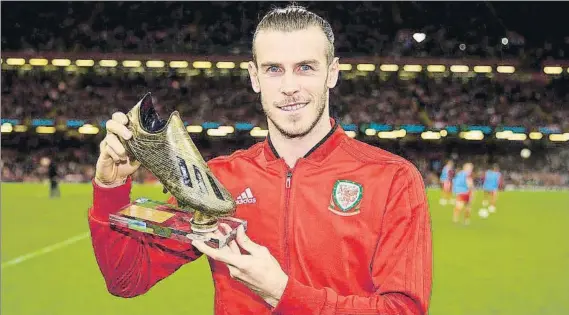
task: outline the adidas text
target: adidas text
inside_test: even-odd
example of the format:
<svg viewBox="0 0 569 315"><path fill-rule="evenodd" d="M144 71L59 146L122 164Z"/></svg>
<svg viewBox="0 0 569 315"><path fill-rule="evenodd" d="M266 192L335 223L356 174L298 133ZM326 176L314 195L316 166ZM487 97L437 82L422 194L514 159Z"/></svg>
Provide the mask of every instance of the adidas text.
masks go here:
<svg viewBox="0 0 569 315"><path fill-rule="evenodd" d="M245 204L252 204L256 203L256 198L245 198L245 199L238 197L236 201L236 202L238 205Z"/></svg>

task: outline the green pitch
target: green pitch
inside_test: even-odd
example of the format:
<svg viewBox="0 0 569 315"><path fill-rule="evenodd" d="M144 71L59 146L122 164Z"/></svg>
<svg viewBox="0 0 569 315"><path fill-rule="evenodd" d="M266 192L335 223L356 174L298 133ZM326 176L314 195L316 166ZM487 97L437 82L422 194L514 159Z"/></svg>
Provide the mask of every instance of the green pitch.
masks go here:
<svg viewBox="0 0 569 315"><path fill-rule="evenodd" d="M165 310L172 314L213 314L213 287L207 261L203 258L182 268L171 277L161 282L144 296L128 299L115 298L107 292L93 255L88 235L87 210L92 198L90 185L62 185L62 199L49 199L47 184L2 184L1 213L1 258L2 264L1 313L7 315L21 314L84 315L92 314L119 315L162 314ZM442 207L438 203L439 191L429 191L434 237L434 285L430 315L525 314L569 314L569 192L505 192L500 197L497 212L485 220L475 215L469 227L451 224L451 206ZM163 199L160 187L135 185L132 198L142 196ZM475 198L474 209L480 209L481 193Z"/></svg>

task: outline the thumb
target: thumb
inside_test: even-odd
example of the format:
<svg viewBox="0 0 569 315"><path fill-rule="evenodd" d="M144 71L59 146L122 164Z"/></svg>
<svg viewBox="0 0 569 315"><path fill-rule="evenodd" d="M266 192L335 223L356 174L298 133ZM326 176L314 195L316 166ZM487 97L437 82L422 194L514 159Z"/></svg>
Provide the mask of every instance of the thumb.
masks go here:
<svg viewBox="0 0 569 315"><path fill-rule="evenodd" d="M112 164L114 164L114 162L111 156L106 148L106 141L104 140L100 142L99 148L100 154L97 163L106 166Z"/></svg>
<svg viewBox="0 0 569 315"><path fill-rule="evenodd" d="M116 176L117 170L117 166L113 159L108 153L109 152L103 151L105 152L101 153L97 161L96 167L96 171L97 175L105 177L109 177Z"/></svg>
<svg viewBox="0 0 569 315"><path fill-rule="evenodd" d="M241 224L238 229L237 231L236 240L239 246L246 250L247 251L252 254L258 254L260 251L262 247L259 245L255 243L245 234L244 228Z"/></svg>
<svg viewBox="0 0 569 315"><path fill-rule="evenodd" d="M112 160L111 158L110 160L110 165L100 165L102 166L97 165L95 172L95 180L100 184L105 185L109 185L113 184L117 180L118 174L118 169ZM104 163L106 162L101 162Z"/></svg>

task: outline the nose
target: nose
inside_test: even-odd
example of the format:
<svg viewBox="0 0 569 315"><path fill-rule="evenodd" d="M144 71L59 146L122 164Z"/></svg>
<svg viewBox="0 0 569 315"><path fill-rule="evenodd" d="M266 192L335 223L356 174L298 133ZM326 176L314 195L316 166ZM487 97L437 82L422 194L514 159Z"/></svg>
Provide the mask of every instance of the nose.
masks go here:
<svg viewBox="0 0 569 315"><path fill-rule="evenodd" d="M300 91L300 89L299 84L295 77L295 75L291 73L288 73L283 76L280 89L281 93L282 93L288 96L291 96Z"/></svg>

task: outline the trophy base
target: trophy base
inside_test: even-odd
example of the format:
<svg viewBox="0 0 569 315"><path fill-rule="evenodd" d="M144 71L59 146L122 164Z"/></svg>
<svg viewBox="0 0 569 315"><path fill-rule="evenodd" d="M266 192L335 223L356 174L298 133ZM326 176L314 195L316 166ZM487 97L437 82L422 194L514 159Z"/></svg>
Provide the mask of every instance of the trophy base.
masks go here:
<svg viewBox="0 0 569 315"><path fill-rule="evenodd" d="M167 203L140 198L116 212L109 215L109 221L112 227L137 231L179 241L185 243L189 243L193 240L200 240L214 248L220 248L225 246L236 237L237 228L241 225L247 230L247 221L231 217L223 217L217 218L217 222L204 226L192 224L195 212L188 212ZM220 227L221 223L227 224L231 228L231 232L227 235Z"/></svg>

